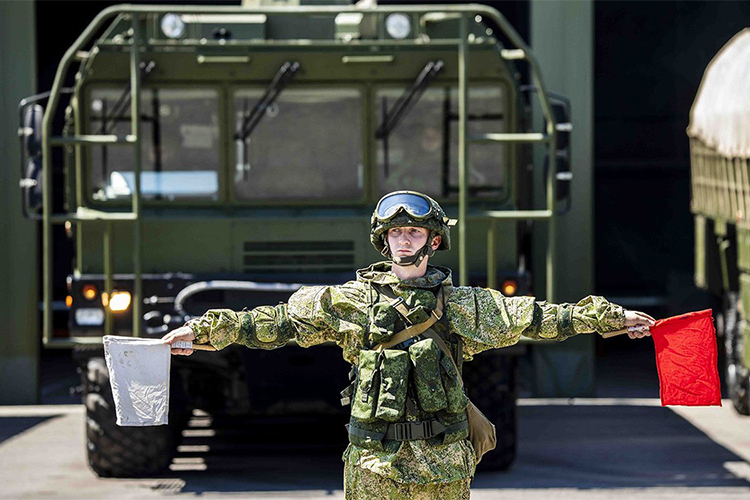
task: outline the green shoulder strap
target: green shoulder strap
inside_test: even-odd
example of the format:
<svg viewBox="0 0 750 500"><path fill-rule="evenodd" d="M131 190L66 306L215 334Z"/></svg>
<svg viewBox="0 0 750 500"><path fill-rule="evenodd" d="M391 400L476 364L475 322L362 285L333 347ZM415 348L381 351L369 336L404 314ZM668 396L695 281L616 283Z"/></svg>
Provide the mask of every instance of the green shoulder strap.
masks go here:
<svg viewBox="0 0 750 500"><path fill-rule="evenodd" d="M377 345L373 349L380 350L389 348L411 338L415 337L430 330L433 325L442 318L446 291L450 292L450 288L444 284L437 296L437 301L435 309L431 313L430 318L424 322L406 328L397 333L386 342ZM390 305L396 309L405 319L409 313L401 297L397 297L393 291L389 286L378 284L374 284L379 293L392 300Z"/></svg>
<svg viewBox="0 0 750 500"><path fill-rule="evenodd" d="M444 290L448 286L443 286L437 298L438 302L430 320L403 330L390 339L387 343L380 344L375 348L387 348L420 334L423 334L437 343L439 347L452 363L456 371L460 385L463 387L463 380L460 371L454 358L445 342L440 336L432 327L442 316ZM378 291L392 300L391 304L404 318L408 314L408 310L404 304L402 298L397 298L391 288L383 285L376 284ZM409 332L408 336L402 335L411 329L422 330L417 333ZM429 323L424 329L420 327Z"/></svg>
<svg viewBox="0 0 750 500"><path fill-rule="evenodd" d="M438 294L437 303L428 320L408 327L393 335L389 340L374 347L375 350L383 350L391 347L423 333L432 327L436 322L442 318L443 312L443 294ZM375 284L378 291L383 295L391 299L390 305L396 309L402 316L406 317L409 312L404 303L403 299L396 296L390 288L391 287Z"/></svg>

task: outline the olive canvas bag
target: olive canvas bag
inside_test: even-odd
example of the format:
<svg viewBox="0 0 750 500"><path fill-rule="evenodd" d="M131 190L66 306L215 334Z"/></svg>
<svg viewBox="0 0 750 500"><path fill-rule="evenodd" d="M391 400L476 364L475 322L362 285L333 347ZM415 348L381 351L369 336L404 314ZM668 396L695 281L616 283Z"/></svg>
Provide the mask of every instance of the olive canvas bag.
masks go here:
<svg viewBox="0 0 750 500"><path fill-rule="evenodd" d="M476 463L480 462L484 454L494 449L497 442L495 425L469 400L466 411L467 411L468 428L469 434L468 438L474 448ZM464 383L457 365L450 350L438 333L431 326L442 317L442 307L447 298L443 293L438 293L438 303L429 320L421 324L410 327L396 334L392 340L386 344L380 344L376 349L390 346L421 334L433 340L454 367L462 390ZM382 294L393 300L392 305L404 318L409 313L402 299L397 298L389 286L376 286ZM451 288L443 286L443 290Z"/></svg>
<svg viewBox="0 0 750 500"><path fill-rule="evenodd" d="M480 462L484 454L494 449L497 442L495 425L469 400L467 407L467 414L469 437L475 452L476 462ZM432 338L455 367L459 382L463 389L463 380L450 351L438 334L431 329L423 333L427 338Z"/></svg>

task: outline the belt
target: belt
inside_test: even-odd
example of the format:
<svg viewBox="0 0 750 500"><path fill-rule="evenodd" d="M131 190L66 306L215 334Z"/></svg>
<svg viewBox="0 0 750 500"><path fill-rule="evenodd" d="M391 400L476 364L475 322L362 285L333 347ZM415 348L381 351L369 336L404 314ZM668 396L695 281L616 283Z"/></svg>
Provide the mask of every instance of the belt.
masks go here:
<svg viewBox="0 0 750 500"><path fill-rule="evenodd" d="M377 432L350 424L346 426L349 433L360 437L367 438L377 441L386 440L406 441L411 440L422 440L431 438L444 433L451 433L468 428L468 421L464 420L446 427L436 419L422 421L397 423L389 424L385 433Z"/></svg>
<svg viewBox="0 0 750 500"><path fill-rule="evenodd" d="M386 439L401 441L429 439L445 431L446 427L437 420L426 420L424 421L397 423L389 424L384 437Z"/></svg>

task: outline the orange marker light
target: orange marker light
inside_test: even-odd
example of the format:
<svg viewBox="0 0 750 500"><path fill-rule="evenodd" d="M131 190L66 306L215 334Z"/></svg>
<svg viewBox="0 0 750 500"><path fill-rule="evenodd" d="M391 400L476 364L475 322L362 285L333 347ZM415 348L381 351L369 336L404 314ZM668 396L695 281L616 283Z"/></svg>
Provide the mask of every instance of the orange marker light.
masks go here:
<svg viewBox="0 0 750 500"><path fill-rule="evenodd" d="M67 295L65 301L65 303L68 308L72 307L73 302L73 298L71 295Z"/></svg>
<svg viewBox="0 0 750 500"><path fill-rule="evenodd" d="M83 286L82 290L82 294L85 299L90 301L95 299L97 295L97 290L95 286L91 284L87 284Z"/></svg>
<svg viewBox="0 0 750 500"><path fill-rule="evenodd" d="M507 280L503 282L502 288L503 294L507 296L514 296L517 290L517 285L515 281L513 280Z"/></svg>

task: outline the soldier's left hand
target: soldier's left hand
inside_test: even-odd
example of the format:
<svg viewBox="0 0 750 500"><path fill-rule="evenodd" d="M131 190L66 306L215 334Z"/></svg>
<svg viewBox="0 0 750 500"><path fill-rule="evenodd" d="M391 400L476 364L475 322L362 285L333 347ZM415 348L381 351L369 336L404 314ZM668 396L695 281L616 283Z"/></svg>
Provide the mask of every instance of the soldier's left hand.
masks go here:
<svg viewBox="0 0 750 500"><path fill-rule="evenodd" d="M629 330L628 335L631 339L642 338L651 335L650 331L650 327L654 325L656 320L648 314L642 312L626 310L625 313L625 327L640 327L640 330L630 331Z"/></svg>
<svg viewBox="0 0 750 500"><path fill-rule="evenodd" d="M171 346L175 341L182 341L191 342L196 339L194 332L186 324L170 332L162 337L162 341L163 341ZM193 349L175 348L170 349L172 355L185 355L189 356L193 353Z"/></svg>

